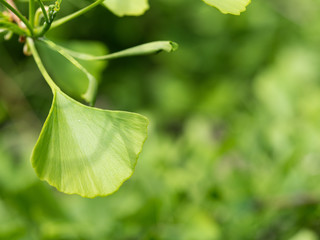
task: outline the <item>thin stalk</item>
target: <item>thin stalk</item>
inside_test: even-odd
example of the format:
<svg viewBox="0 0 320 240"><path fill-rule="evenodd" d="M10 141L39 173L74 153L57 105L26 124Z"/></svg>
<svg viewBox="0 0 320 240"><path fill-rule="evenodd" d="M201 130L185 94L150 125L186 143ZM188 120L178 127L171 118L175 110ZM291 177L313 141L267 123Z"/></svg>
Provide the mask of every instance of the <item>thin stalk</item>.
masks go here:
<svg viewBox="0 0 320 240"><path fill-rule="evenodd" d="M2 4L18 17L27 27L29 30L31 35L33 35L33 28L26 18L17 10L7 2L4 0L0 0L1 5Z"/></svg>
<svg viewBox="0 0 320 240"><path fill-rule="evenodd" d="M60 90L59 88L54 82L46 70L44 66L38 53L34 44L34 42L32 38L27 38L27 43L29 47L35 61L39 69L46 81L50 87L53 93L55 93L56 90Z"/></svg>
<svg viewBox="0 0 320 240"><path fill-rule="evenodd" d="M56 28L57 27L79 16L80 16L85 13L102 3L105 0L97 0L97 1L86 7L80 10L62 18L54 22L53 23L50 29Z"/></svg>
<svg viewBox="0 0 320 240"><path fill-rule="evenodd" d="M46 22L48 24L50 24L49 18L47 12L43 3L41 0L38 0L38 2L40 6Z"/></svg>
<svg viewBox="0 0 320 240"><path fill-rule="evenodd" d="M34 22L35 6L35 1L33 0L29 0L29 22L32 27L34 27Z"/></svg>
<svg viewBox="0 0 320 240"><path fill-rule="evenodd" d="M35 14L34 24L36 28L37 27L40 25L40 19L42 12L42 10L41 9L37 9L36 13Z"/></svg>
<svg viewBox="0 0 320 240"><path fill-rule="evenodd" d="M49 23L45 22L40 30L39 29L35 29L35 33L34 36L37 37L41 37L50 29L51 23Z"/></svg>

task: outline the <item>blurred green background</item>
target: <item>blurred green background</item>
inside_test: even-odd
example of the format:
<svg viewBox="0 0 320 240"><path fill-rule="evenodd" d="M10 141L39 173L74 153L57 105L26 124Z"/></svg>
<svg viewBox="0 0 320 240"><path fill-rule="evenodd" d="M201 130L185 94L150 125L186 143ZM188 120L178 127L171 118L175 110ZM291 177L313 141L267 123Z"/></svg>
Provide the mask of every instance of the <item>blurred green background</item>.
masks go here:
<svg viewBox="0 0 320 240"><path fill-rule="evenodd" d="M114 60L106 66L102 63L90 67L101 80L97 102L98 107L137 112L150 118L149 136L137 165L135 174L113 195L103 198L88 199L60 193L36 177L29 160L34 145L50 107L52 96L50 91L31 58L22 55L22 46L15 37L10 41L0 40L0 239L31 239L136 240L173 240L263 239L317 240L320 236L320 0L255 0L241 16L224 15L198 0L151 0L150 9L144 16L118 18L101 7L51 32L47 37L63 41L70 40L78 46L94 46L101 51L106 47L112 52L153 40L173 40L181 45L176 53ZM78 9L85 1L64 1L58 17ZM58 61L55 66L58 75L65 71L63 64Z"/></svg>

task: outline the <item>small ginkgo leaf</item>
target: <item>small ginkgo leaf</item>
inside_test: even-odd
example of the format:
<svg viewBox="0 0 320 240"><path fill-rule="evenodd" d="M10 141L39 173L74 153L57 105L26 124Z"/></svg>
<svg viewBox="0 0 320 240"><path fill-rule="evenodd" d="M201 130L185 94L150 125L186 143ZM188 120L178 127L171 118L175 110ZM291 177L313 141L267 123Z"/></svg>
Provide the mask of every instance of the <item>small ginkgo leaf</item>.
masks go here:
<svg viewBox="0 0 320 240"><path fill-rule="evenodd" d="M88 61L105 60L110 60L124 57L128 57L158 53L163 51L168 52L172 52L177 50L178 48L178 44L174 42L170 41L153 41L155 42L151 42L140 45L130 48L117 52L105 55L97 56L93 55L74 51L64 48L63 50L67 53L75 58L76 58Z"/></svg>
<svg viewBox="0 0 320 240"><path fill-rule="evenodd" d="M64 52L64 48L47 39L42 39L38 42L42 42L44 43L50 48L54 51L55 51L65 58L69 63L65 65L65 67L71 64L72 65L83 73L88 83L86 90L82 95L81 93L81 97L90 104L93 105L93 104L95 100L98 83L96 78L81 64L69 54L65 51ZM56 67L55 65L52 66Z"/></svg>
<svg viewBox="0 0 320 240"><path fill-rule="evenodd" d="M84 197L92 198L98 196L106 196L116 191L122 184L126 180L132 175L137 161L138 156L147 137L147 130L148 120L144 117L138 114L126 112L103 110L83 105L69 97L57 88L55 88L53 102L50 111L32 155L32 164L36 172L40 179L45 180L60 191L70 194L78 194Z"/></svg>
<svg viewBox="0 0 320 240"><path fill-rule="evenodd" d="M138 16L144 14L149 8L148 0L105 0L103 3L104 7L105 6L110 10L116 15L120 17L127 15L128 16Z"/></svg>
<svg viewBox="0 0 320 240"><path fill-rule="evenodd" d="M213 6L220 10L222 13L229 14L240 15L240 13L245 11L246 10L246 6L252 1L250 0L202 0L206 3L211 6Z"/></svg>
<svg viewBox="0 0 320 240"><path fill-rule="evenodd" d="M62 48L56 44L52 46L51 42L44 39L39 41L36 41L36 45L42 58L46 68L55 79L57 84L63 91L77 100L83 100L90 104L94 102L96 95L96 91L100 75L107 64L101 62L95 62L93 67L89 68L85 62L78 62L69 56L66 57L64 52L60 52ZM70 42L71 48L74 44L83 46L81 50L88 53L105 53L104 49L99 43L95 42L77 41L79 42ZM86 51L85 45L89 49L98 49L98 51Z"/></svg>

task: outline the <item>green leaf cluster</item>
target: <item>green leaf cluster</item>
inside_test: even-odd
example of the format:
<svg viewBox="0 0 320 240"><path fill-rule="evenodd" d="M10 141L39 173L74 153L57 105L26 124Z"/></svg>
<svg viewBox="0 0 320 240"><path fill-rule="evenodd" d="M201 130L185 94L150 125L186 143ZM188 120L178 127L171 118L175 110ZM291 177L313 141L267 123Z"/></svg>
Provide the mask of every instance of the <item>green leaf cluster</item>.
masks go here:
<svg viewBox="0 0 320 240"><path fill-rule="evenodd" d="M106 196L117 190L122 183L132 175L140 152L147 136L148 120L143 116L132 113L102 110L92 107L95 103L99 81L98 77L107 64L99 61L139 55L146 55L163 51L170 52L177 50L177 44L170 41L157 41L144 44L115 53L108 54L102 46L95 54L93 48L88 52L61 46L45 37L46 32L83 14L101 4L118 16L136 16L141 15L150 8L147 0L98 0L80 10L54 21L61 8L62 0L58 0L54 2L38 0L29 0L29 15L27 19L14 4L4 0L0 0L0 3L8 10L0 12L0 30L7 32L9 37L14 33L20 36L21 41L26 40L24 54L33 56L38 67L53 92L53 100L51 108L32 155L32 164L36 172L41 179L45 180L62 192L73 194L78 194L84 197ZM213 0L204 0L208 4L214 6L224 13L240 14L249 3L249 0L229 0L223 3ZM82 105L82 101L90 106Z"/></svg>
<svg viewBox="0 0 320 240"><path fill-rule="evenodd" d="M84 105L68 96L59 88L46 71L32 39L28 39L28 45L39 68L52 90L53 94L53 101L50 111L32 155L32 164L39 178L46 181L64 193L75 194L90 198L109 195L117 190L133 173L137 160L147 136L148 119L138 114L125 112L102 110ZM177 49L177 44L170 42L157 42L146 44L116 53L102 56L96 56L72 51L60 46L49 40L44 39L39 41L68 60L69 67L73 66L85 75L87 82L87 89L84 93L76 96L92 104L96 95L97 80L73 56L87 60L107 59L158 52L164 50L169 52ZM72 89L79 89L78 85L71 85ZM61 73L66 74L67 70Z"/></svg>
<svg viewBox="0 0 320 240"><path fill-rule="evenodd" d="M133 16L141 15L146 12L149 8L148 0L106 0L102 3L105 6L118 16L122 17L126 15ZM206 3L211 6L215 7L221 11L221 13L238 15L242 12L246 10L246 6L252 1L250 0L202 0Z"/></svg>

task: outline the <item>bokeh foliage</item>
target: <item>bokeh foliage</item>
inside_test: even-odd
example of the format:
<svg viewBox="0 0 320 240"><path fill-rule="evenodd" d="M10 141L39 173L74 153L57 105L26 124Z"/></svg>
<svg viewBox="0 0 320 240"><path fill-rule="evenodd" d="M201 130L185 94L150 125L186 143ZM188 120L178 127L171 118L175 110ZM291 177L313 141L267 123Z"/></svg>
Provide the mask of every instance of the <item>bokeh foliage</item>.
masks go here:
<svg viewBox="0 0 320 240"><path fill-rule="evenodd" d="M142 113L150 119L149 137L142 152L133 177L115 194L106 198L87 199L61 194L36 177L29 161L32 148L50 107L51 94L31 58L23 56L21 45L14 41L0 42L0 239L161 239L202 239L274 239L313 240L319 238L320 162L320 72L319 68L320 0L285 0L253 1L247 12L238 17L223 14L199 1L189 0L153 0L145 16L118 18L101 7L51 32L49 36L54 39L75 40L93 40L105 44L112 52L153 40L173 40L181 46L175 53L110 61L101 75L97 106L107 109L118 109ZM70 12L76 8L69 0L63 11Z"/></svg>

